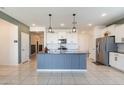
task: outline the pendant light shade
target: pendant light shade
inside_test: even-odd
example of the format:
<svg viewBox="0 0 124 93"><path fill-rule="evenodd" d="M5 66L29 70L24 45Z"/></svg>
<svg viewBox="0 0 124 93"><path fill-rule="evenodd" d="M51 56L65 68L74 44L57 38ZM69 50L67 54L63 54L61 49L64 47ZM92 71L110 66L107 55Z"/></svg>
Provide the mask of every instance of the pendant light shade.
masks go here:
<svg viewBox="0 0 124 93"><path fill-rule="evenodd" d="M48 32L52 33L53 32L51 24L51 18L52 14L49 14L49 25Z"/></svg>
<svg viewBox="0 0 124 93"><path fill-rule="evenodd" d="M76 32L76 27L73 27L72 30L72 32Z"/></svg>
<svg viewBox="0 0 124 93"><path fill-rule="evenodd" d="M76 30L75 23L76 25L75 18L76 14L73 14L73 23L72 32L76 32Z"/></svg>

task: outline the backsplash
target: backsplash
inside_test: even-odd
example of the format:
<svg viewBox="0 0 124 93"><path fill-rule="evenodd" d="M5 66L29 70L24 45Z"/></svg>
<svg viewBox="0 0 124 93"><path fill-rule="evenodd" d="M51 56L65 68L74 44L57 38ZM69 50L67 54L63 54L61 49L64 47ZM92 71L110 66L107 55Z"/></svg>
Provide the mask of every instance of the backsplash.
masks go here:
<svg viewBox="0 0 124 93"><path fill-rule="evenodd" d="M118 44L118 52L124 52L124 44Z"/></svg>

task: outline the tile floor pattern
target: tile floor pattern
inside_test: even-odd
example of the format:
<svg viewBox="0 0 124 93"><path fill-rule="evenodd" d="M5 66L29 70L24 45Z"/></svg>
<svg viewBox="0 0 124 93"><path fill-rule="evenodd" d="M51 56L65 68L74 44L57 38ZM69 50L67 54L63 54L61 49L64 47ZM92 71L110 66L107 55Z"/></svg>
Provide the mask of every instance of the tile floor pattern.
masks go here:
<svg viewBox="0 0 124 93"><path fill-rule="evenodd" d="M36 69L36 61L35 59L31 59L33 60L24 64L20 64L19 66L0 66L0 84L3 85L99 85L110 84L108 85L117 84L124 84L124 73L114 69L113 68L101 65L96 65L93 63L89 61L87 65L87 72L37 72Z"/></svg>

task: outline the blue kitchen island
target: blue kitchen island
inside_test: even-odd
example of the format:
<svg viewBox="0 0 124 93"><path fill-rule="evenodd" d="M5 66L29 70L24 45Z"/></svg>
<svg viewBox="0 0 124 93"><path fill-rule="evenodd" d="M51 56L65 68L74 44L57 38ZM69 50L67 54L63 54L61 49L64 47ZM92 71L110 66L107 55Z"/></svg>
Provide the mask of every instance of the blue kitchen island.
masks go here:
<svg viewBox="0 0 124 93"><path fill-rule="evenodd" d="M87 53L61 53L57 54L53 53L39 53L37 56L37 70L40 71L81 71L86 70L87 66L86 63L87 65Z"/></svg>

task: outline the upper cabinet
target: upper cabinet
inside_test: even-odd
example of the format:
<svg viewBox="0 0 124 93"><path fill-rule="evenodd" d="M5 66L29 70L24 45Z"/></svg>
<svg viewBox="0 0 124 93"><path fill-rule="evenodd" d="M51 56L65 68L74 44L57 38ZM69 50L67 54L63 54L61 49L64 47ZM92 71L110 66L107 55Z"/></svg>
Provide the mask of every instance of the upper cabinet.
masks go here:
<svg viewBox="0 0 124 93"><path fill-rule="evenodd" d="M55 44L59 43L58 40L61 39L67 39L67 43L70 44L70 43L73 44L77 44L78 42L78 33L77 32L75 33L69 32L72 30L54 30L54 33L47 33L46 36L47 44Z"/></svg>
<svg viewBox="0 0 124 93"><path fill-rule="evenodd" d="M67 43L68 43L71 44L69 43L73 44L78 43L78 33L67 33Z"/></svg>
<svg viewBox="0 0 124 93"><path fill-rule="evenodd" d="M58 33L58 39L66 39L67 37L67 35L65 31L61 32L63 31L59 32Z"/></svg>
<svg viewBox="0 0 124 93"><path fill-rule="evenodd" d="M115 36L115 31L116 25L112 25L106 28L106 32L108 32L108 35L111 36Z"/></svg>
<svg viewBox="0 0 124 93"><path fill-rule="evenodd" d="M54 43L58 43L58 33L47 33L47 37L46 35L47 39L47 43L51 43L50 44Z"/></svg>
<svg viewBox="0 0 124 93"><path fill-rule="evenodd" d="M104 34L107 33L108 33L108 36L115 36L115 43L124 43L124 24L118 25L114 25L116 24L109 26L103 29L102 28L99 32L101 33L97 36L97 38L100 37L104 37Z"/></svg>
<svg viewBox="0 0 124 93"><path fill-rule="evenodd" d="M118 43L124 43L124 24L116 26L115 31L116 29L115 34L115 42Z"/></svg>

